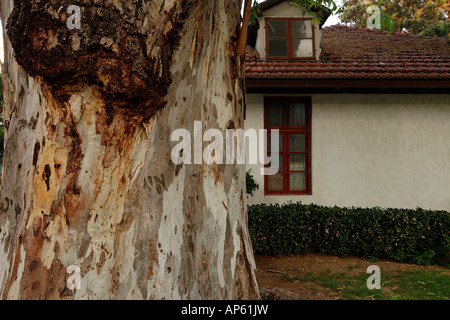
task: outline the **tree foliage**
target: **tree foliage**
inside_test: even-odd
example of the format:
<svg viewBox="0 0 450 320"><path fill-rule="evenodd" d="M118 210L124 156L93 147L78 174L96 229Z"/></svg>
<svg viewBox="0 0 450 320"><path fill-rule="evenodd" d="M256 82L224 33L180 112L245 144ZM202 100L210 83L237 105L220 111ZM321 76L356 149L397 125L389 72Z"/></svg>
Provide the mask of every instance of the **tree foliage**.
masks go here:
<svg viewBox="0 0 450 320"><path fill-rule="evenodd" d="M2 76L0 72L0 110L2 114L3 108L3 91Z"/></svg>
<svg viewBox="0 0 450 320"><path fill-rule="evenodd" d="M350 0L340 16L341 20L345 23L349 23L357 27L366 28L368 16L367 9L370 5L377 4L381 9L383 14L392 17L392 31L399 32L406 32L418 35L444 37L448 37L450 32L450 24L449 20L450 4L447 0L379 0L378 2L367 0Z"/></svg>
<svg viewBox="0 0 450 320"><path fill-rule="evenodd" d="M369 208L350 208L328 207L311 204L293 203L289 202L282 205L276 204L269 204L253 205L248 208L249 229L252 237L253 247L257 254L284 255L292 255L314 251L330 255L344 256L351 255L361 256L374 260L378 258L387 258L396 261L426 265L432 264L448 266L450 255L449 249L450 241L449 227L450 223L450 213L446 211L435 211L419 209Z"/></svg>
<svg viewBox="0 0 450 320"><path fill-rule="evenodd" d="M3 87L2 76L0 72L0 161L1 161L3 154L4 134L3 115ZM1 169L1 164L0 167Z"/></svg>
<svg viewBox="0 0 450 320"><path fill-rule="evenodd" d="M251 173L251 168L246 174L246 190L248 195L253 196L253 193L257 190L258 190L260 186L259 185L255 180L252 174Z"/></svg>
<svg viewBox="0 0 450 320"><path fill-rule="evenodd" d="M323 22L324 18L324 11L326 11L336 15L341 14L344 10L347 3L346 1L342 6L339 6L335 0L293 0L289 3L295 7L304 8L307 10L302 9L303 17L307 12L313 16L313 22ZM324 9L322 10L316 10L318 9Z"/></svg>

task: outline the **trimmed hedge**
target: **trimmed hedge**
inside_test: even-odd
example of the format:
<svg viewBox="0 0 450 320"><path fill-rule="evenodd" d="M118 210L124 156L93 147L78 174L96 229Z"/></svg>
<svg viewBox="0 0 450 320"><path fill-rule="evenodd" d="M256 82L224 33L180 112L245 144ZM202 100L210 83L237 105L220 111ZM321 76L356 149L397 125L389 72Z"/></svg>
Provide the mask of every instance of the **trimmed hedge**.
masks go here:
<svg viewBox="0 0 450 320"><path fill-rule="evenodd" d="M425 265L433 264L449 266L450 235L449 234L450 216L449 212L441 211L427 211L422 209L410 210L406 209L354 208L349 209L336 207L327 207L315 205L306 205L299 203L289 203L284 205L253 205L248 208L248 222L254 250L256 254L284 255L291 255L313 251L336 256L356 255L375 260L379 258L387 258L395 261Z"/></svg>

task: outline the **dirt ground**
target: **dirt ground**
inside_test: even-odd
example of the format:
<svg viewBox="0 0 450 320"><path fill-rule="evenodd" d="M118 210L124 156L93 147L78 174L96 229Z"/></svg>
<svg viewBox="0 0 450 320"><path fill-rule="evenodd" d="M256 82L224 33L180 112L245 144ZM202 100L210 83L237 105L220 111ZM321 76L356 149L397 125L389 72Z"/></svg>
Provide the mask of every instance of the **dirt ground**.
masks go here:
<svg viewBox="0 0 450 320"><path fill-rule="evenodd" d="M399 263L385 260L380 260L376 262L357 257L351 257L341 258L317 254L308 254L286 257L256 256L257 276L259 285L262 292L275 292L285 296L290 300L336 300L340 299L337 293L314 282L295 282L284 280L283 277L286 273L290 275L327 272L340 273L345 273L349 275L358 275L366 272L368 267L372 265L380 266L381 272L391 272L419 270L445 270L444 268L431 266L426 267L415 265Z"/></svg>

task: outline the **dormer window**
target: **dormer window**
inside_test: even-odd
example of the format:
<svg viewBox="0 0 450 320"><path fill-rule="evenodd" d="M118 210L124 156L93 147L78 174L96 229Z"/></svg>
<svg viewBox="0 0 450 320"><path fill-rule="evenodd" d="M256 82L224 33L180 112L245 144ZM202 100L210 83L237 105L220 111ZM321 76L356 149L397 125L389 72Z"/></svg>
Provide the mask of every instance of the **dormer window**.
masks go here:
<svg viewBox="0 0 450 320"><path fill-rule="evenodd" d="M266 42L267 46L266 50L267 54L267 59L314 59L314 35L311 18L266 18Z"/></svg>

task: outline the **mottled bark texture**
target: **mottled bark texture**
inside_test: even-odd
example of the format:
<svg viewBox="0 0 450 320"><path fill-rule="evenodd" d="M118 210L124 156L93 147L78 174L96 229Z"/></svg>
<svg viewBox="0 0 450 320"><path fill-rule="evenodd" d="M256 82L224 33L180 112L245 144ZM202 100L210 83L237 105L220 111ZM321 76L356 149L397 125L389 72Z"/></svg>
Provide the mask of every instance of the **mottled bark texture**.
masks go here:
<svg viewBox="0 0 450 320"><path fill-rule="evenodd" d="M140 112L144 110L149 113L164 106L163 99L171 82L170 68L174 51L179 46L180 32L191 7L197 1L141 1L65 0L59 1L43 0L41 1L16 1L7 26L9 38L17 54L16 59L30 76L42 76L46 83L55 86L77 85L81 83L85 85L98 85L101 90L103 99L114 107L118 106ZM67 27L67 8L71 5L80 6L82 13L82 29L74 31Z"/></svg>
<svg viewBox="0 0 450 320"><path fill-rule="evenodd" d="M152 0L107 0L35 1L1 0L1 21L7 21L9 41L5 38L5 62L2 68L4 83L4 117L7 122L0 201L0 297L4 299L239 299L258 298L254 260L246 222L245 167L237 165L174 165L171 159L171 134L175 129L186 128L193 134L194 121L202 121L204 129L217 128L225 134L226 128L242 128L244 103L243 68L234 48L240 21L240 0ZM81 30L69 30L66 25L68 5L81 6ZM73 265L81 268L81 289L72 291L67 286L67 268Z"/></svg>

